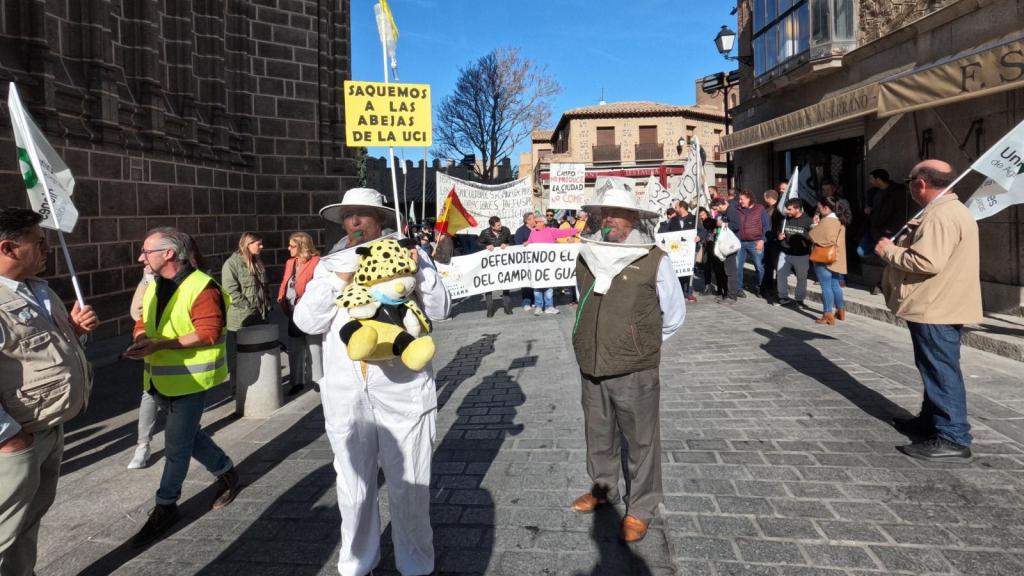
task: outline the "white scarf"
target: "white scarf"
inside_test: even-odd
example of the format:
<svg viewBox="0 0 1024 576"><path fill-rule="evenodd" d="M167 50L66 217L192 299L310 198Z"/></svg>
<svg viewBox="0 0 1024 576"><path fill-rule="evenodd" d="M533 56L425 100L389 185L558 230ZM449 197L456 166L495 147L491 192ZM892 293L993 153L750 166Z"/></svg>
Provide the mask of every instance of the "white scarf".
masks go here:
<svg viewBox="0 0 1024 576"><path fill-rule="evenodd" d="M604 295L610 287L612 281L625 267L648 254L654 243L644 243L642 237L637 230L632 230L625 243L612 243L599 240L599 235L584 238L579 250L579 256L582 257L595 277L593 292Z"/></svg>

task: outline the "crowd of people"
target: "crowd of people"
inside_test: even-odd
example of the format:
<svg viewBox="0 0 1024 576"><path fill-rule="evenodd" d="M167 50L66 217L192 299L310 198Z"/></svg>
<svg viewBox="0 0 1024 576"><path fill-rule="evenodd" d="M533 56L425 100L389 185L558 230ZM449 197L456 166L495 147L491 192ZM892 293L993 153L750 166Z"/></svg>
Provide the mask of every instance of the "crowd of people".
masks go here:
<svg viewBox="0 0 1024 576"><path fill-rule="evenodd" d="M288 238L289 257L276 299L288 321L293 394L310 383L320 387L327 435L333 451L341 525L338 571L345 576L367 575L381 559L378 472L387 477L395 567L404 575L430 574L435 569L429 491L437 405L433 368L414 370L396 360L352 361L340 334L352 318L338 298L356 278L362 246L390 235L400 222L376 190L356 187L319 213L346 234L321 257L309 235L299 231ZM655 243L659 215L643 208L629 189L606 188L581 210L558 221L554 212L525 214L515 234L494 216L477 239L483 250L499 250L518 243L581 242L570 297L577 306L571 339L580 374L589 490L567 505L582 514L623 499L626 507L619 534L625 543L643 540L662 500L660 429L660 364L662 344L683 326L687 303L698 300L690 278L677 278L668 257ZM122 357L143 361L138 445L128 468L146 467L157 412L166 416L164 466L150 517L130 543L142 547L162 538L178 520L177 504L191 459L197 459L216 480L211 510L228 507L242 488L233 461L199 425L208 391L232 376L238 331L270 319L270 293L259 234L246 232L222 268L219 281L210 275L193 238L173 228L158 228L145 235L138 261L144 272L131 307L134 340ZM100 323L92 307L75 303L69 311L40 275L51 251L38 214L24 208L0 209L0 367L5 375L0 387L0 575L25 576L33 574L40 521L55 499L63 446L63 424L85 409L93 379L83 341ZM892 242L894 186L882 170L871 173L878 185L865 212L869 225L854 237L862 257L873 253L886 264L881 287L891 311L907 321L925 391L919 415L892 423L914 441L899 449L913 457L934 460L970 458L971 435L959 358L961 327L981 320L977 224L955 195L945 195L954 175L948 163L927 160L914 167L907 181L912 199L926 209L908 223L909 233ZM812 268L823 290L822 325L844 319L843 278L847 272L845 244L853 218L848 204L830 182L823 186L812 217L801 199L787 199L786 181L756 199L750 191L716 193L708 206L692 208L681 201L664 215L663 231L696 229L698 278L719 303L730 305L748 289L742 282L745 261L752 260L757 278L748 290L784 306L804 306L807 277ZM407 247L415 269L411 293L428 323L449 318L452 301L433 262L449 260L455 252L454 239L424 226ZM520 296L524 311L556 315L553 289L526 290ZM515 310L511 293L487 294L487 316ZM794 298L789 297L788 278L798 277ZM631 489L624 496L618 487L623 473Z"/></svg>

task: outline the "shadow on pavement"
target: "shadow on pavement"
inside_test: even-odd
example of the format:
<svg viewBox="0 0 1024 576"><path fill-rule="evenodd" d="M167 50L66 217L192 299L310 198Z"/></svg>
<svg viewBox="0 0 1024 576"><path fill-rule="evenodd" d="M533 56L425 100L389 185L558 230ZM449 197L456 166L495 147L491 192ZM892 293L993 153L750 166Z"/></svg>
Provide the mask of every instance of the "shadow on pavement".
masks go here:
<svg viewBox="0 0 1024 576"><path fill-rule="evenodd" d="M838 346L842 345L840 340L823 334L791 328L783 327L777 333L761 328L753 329L757 334L769 340L760 347L772 356L787 363L790 367L822 384L845 398L869 415L889 425L893 417L904 417L911 416L907 411L878 392L862 384L834 363L825 355L808 342L815 339L832 341Z"/></svg>
<svg viewBox="0 0 1024 576"><path fill-rule="evenodd" d="M638 576L651 576L652 572L643 558L635 553L631 546L622 542L620 538L620 528L623 517L615 507L606 505L597 508L593 514L593 523L591 534L599 553L598 561L595 567L588 573L577 572L575 576L619 576L623 575ZM653 528L648 534L647 538L655 537L657 530Z"/></svg>
<svg viewBox="0 0 1024 576"><path fill-rule="evenodd" d="M291 454L306 447L323 434L322 410L317 408L304 416L285 431L240 462L235 463L241 478L243 499L246 486L250 485L287 458ZM163 539L168 538L190 526L195 521L208 515L212 520L226 517L235 518L232 514L232 506L244 505L243 501L237 501L220 512L210 512L210 506L215 496L215 480L206 474L210 483L208 487L179 505L180 520L168 532ZM126 541L79 572L79 576L98 576L110 574L144 553L148 548L134 548ZM136 530L141 528L145 521L145 514L139 517ZM158 486L154 482L153 491ZM162 462L155 464L162 466Z"/></svg>
<svg viewBox="0 0 1024 576"><path fill-rule="evenodd" d="M484 358L495 351L494 344L499 334L484 334L481 338L470 344L460 347L448 364L436 373L435 380L437 387L438 411L442 409L462 382L475 375L479 369Z"/></svg>
<svg viewBox="0 0 1024 576"><path fill-rule="evenodd" d="M523 429L522 424L514 424L518 409L526 400L516 377L507 370L499 370L483 378L477 386L467 393L457 411L458 418L435 452L431 492L436 503L431 513L435 523L434 541L437 554L437 573L453 572L483 574L493 562L494 544L496 527L494 497L484 486L484 480L491 468L507 436L517 436ZM535 366L537 356L522 356L511 361L510 370Z"/></svg>

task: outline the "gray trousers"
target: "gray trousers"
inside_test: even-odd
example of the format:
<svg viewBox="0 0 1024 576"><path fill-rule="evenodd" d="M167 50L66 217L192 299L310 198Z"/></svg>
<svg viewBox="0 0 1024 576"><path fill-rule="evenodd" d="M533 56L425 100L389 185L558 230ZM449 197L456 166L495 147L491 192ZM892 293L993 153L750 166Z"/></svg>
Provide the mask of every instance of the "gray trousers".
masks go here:
<svg viewBox="0 0 1024 576"><path fill-rule="evenodd" d="M147 445L151 442L156 424L158 409L157 403L153 395L143 390L141 397L139 412L137 445Z"/></svg>
<svg viewBox="0 0 1024 576"><path fill-rule="evenodd" d="M28 449L14 453L0 453L0 576L33 576L37 557L37 544L40 521L55 500L63 449L63 426L58 426L35 434L33 443Z"/></svg>
<svg viewBox="0 0 1024 576"><path fill-rule="evenodd" d="M615 502L620 498L618 484L621 465L619 435L623 434L628 444L628 469L630 492L626 499L627 513L645 521L653 519L663 496L660 437L660 384L658 367L614 377L595 378L582 374L582 404L584 414L588 473L592 481L592 495Z"/></svg>
<svg viewBox="0 0 1024 576"><path fill-rule="evenodd" d="M307 335L300 337L289 337L288 355L291 384L307 384L311 382L319 384L323 377L322 348L322 340L323 336L318 334L312 335Z"/></svg>
<svg viewBox="0 0 1024 576"><path fill-rule="evenodd" d="M809 255L801 255L795 256L782 253L779 256L777 271L777 289L779 298L788 298L788 277L791 272L795 274L797 278L797 285L795 295L795 300L801 302L805 300L809 265Z"/></svg>

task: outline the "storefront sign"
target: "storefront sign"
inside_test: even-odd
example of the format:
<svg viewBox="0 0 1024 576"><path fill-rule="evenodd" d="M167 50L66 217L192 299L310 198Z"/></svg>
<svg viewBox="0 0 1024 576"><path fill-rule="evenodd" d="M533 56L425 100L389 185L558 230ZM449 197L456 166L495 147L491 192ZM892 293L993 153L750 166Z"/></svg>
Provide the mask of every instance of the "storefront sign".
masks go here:
<svg viewBox="0 0 1024 576"><path fill-rule="evenodd" d="M561 209L577 210L585 203L585 164L579 163L575 164L554 164L550 165L549 193L550 197L547 208L556 210Z"/></svg>
<svg viewBox="0 0 1024 576"><path fill-rule="evenodd" d="M733 151L773 141L849 120L875 112L878 106L878 84L870 84L824 100L819 103L727 135L722 138L725 151Z"/></svg>
<svg viewBox="0 0 1024 576"><path fill-rule="evenodd" d="M366 146L429 147L432 143L432 128L430 86L425 84L406 84L352 81L344 81L344 92L346 145L352 147Z"/></svg>
<svg viewBox="0 0 1024 576"><path fill-rule="evenodd" d="M498 290L512 290L527 287L544 288L575 286L575 268L579 244L531 244L526 246L511 246L504 249L483 250L470 255L454 257L448 265L437 263L437 267L443 283L453 298L460 298Z"/></svg>
<svg viewBox="0 0 1024 576"><path fill-rule="evenodd" d="M462 180L437 171L436 180L436 190L449 191L454 187L463 207L477 220L478 226L462 230L462 234L479 234L487 225L488 219L492 216L498 216L506 226L513 230L520 225L524 212L533 211L532 185L529 177L502 184L490 185ZM438 202L438 210L443 209L443 202Z"/></svg>
<svg viewBox="0 0 1024 576"><path fill-rule="evenodd" d="M1009 40L1003 40L995 46L982 47L912 71L881 83L879 99L879 116L886 116L935 106L939 106L970 98L991 94L1024 86L1024 34L1018 33Z"/></svg>

